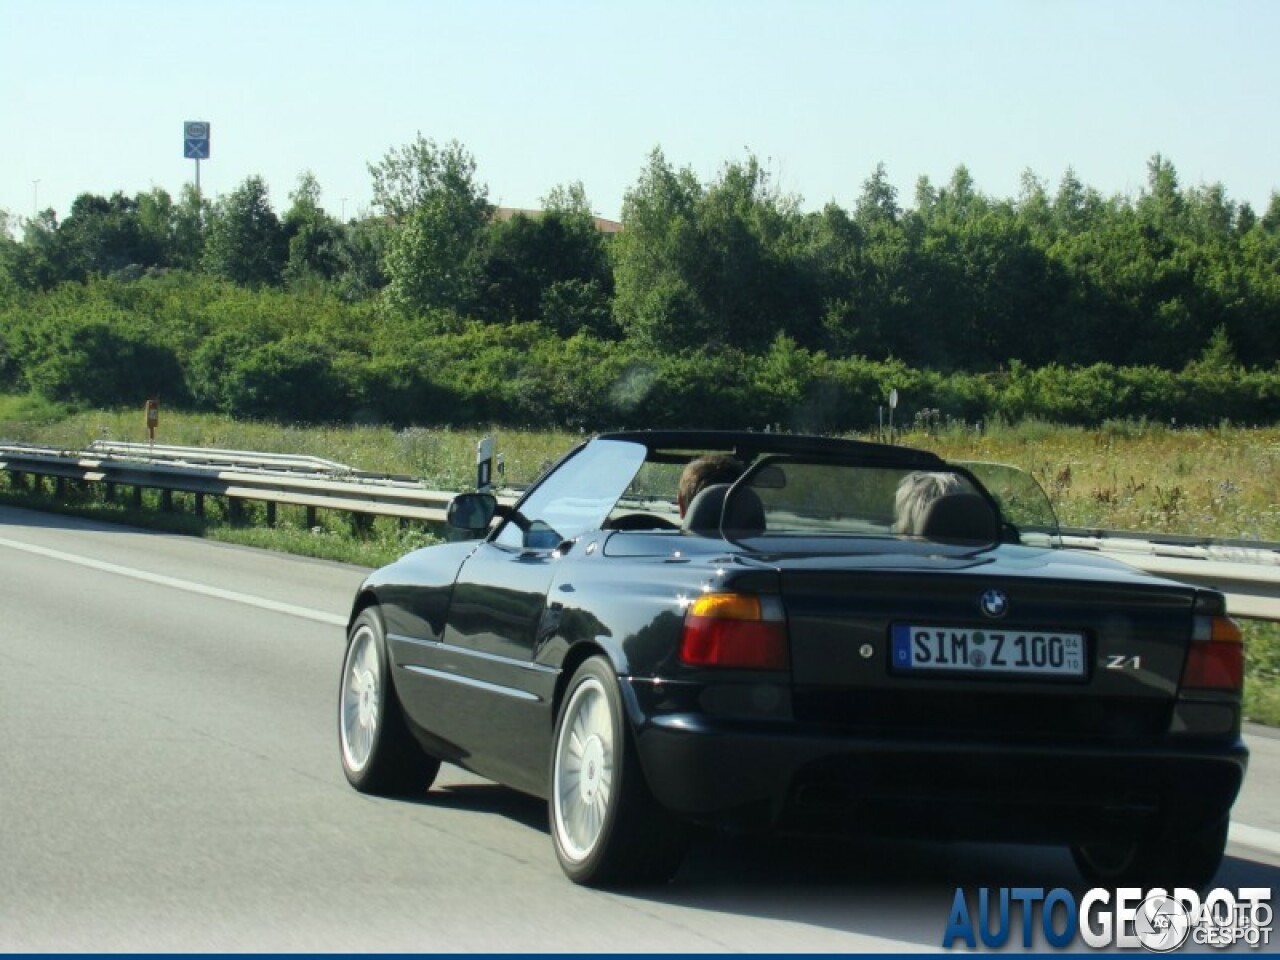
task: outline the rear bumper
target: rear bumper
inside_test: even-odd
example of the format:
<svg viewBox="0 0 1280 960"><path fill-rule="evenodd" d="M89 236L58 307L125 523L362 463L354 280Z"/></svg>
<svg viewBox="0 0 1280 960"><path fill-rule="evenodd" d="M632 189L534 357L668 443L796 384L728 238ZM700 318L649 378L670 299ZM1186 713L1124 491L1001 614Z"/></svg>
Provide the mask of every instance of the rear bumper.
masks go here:
<svg viewBox="0 0 1280 960"><path fill-rule="evenodd" d="M864 731L795 722L719 720L697 712L645 716L634 726L638 750L649 785L658 801L674 812L695 820L811 832L871 832L958 839L1004 839L1046 842L1073 841L1215 821L1229 812L1242 782L1249 754L1241 738L1131 743L1041 741L1029 742L871 735Z"/></svg>

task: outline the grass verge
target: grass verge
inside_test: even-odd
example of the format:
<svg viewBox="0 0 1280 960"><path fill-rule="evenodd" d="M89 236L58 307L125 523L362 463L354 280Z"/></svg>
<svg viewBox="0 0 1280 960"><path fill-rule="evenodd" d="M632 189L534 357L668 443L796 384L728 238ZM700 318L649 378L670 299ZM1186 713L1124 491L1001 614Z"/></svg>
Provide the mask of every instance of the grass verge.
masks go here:
<svg viewBox="0 0 1280 960"><path fill-rule="evenodd" d="M1246 652L1246 672L1244 706L1245 716L1250 720L1272 726L1280 726L1280 623L1253 621L1240 621L1245 634Z"/></svg>

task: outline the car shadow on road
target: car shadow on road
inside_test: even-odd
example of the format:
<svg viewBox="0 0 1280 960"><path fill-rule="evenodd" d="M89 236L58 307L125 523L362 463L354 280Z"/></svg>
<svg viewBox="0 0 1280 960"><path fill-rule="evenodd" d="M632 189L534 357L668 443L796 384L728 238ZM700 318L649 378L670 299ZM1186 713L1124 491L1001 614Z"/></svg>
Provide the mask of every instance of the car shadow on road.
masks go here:
<svg viewBox="0 0 1280 960"><path fill-rule="evenodd" d="M776 837L734 837L723 833L700 837L671 884L632 894L650 901L689 908L785 922L934 949L941 948L957 890L963 890L968 904L975 904L978 888L1030 887L1043 889L1066 888L1080 902L1087 890L1065 847L967 843L955 844L877 839L819 839ZM1280 866L1243 853L1226 857L1213 887L1277 887L1280 883Z"/></svg>
<svg viewBox="0 0 1280 960"><path fill-rule="evenodd" d="M497 815L549 835L548 819L545 801L496 784L488 783L454 783L437 786L420 798L413 798L409 802L471 813Z"/></svg>
<svg viewBox="0 0 1280 960"><path fill-rule="evenodd" d="M957 887L974 892L978 887L1033 886L1048 888L1078 884L1079 878L1065 849L981 844L950 844L868 838L805 838L714 834L700 836L671 885L641 892L646 899L696 909L812 927L838 933L886 940L886 948L899 949L902 943L921 949L940 949Z"/></svg>
<svg viewBox="0 0 1280 960"><path fill-rule="evenodd" d="M885 939L887 949L903 943L927 950L940 949L957 888L973 903L979 888L1025 887L1070 889L1078 903L1087 889L1065 847L967 843L943 843L873 838L808 838L705 831L696 834L685 861L669 884L608 891L610 895L682 909L801 925L833 933ZM545 802L490 782L444 784L412 802L469 813L500 816L543 834L549 833ZM1240 850L1226 858L1213 886L1280 888L1280 865Z"/></svg>

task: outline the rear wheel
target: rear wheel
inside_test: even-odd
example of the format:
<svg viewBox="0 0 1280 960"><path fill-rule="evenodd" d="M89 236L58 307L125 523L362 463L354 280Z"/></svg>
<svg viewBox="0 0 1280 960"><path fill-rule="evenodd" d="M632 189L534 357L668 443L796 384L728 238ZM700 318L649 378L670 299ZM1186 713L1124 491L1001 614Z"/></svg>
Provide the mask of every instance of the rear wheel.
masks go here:
<svg viewBox="0 0 1280 960"><path fill-rule="evenodd" d="M1071 847L1073 859L1083 878L1094 885L1156 887L1172 888L1178 886L1200 889L1207 887L1217 873L1224 855L1228 836L1229 818L1224 815L1220 820L1184 831L1133 840L1114 840L1076 844Z"/></svg>
<svg viewBox="0 0 1280 960"><path fill-rule="evenodd" d="M409 731L392 683L384 630L378 608L370 607L361 612L352 625L342 671L338 719L341 762L347 779L359 792L380 795L407 795L426 792L438 774L440 761L424 753Z"/></svg>
<svg viewBox="0 0 1280 960"><path fill-rule="evenodd" d="M553 842L561 867L570 879L580 884L602 886L667 881L685 855L689 829L656 803L645 781L625 719L617 679L604 657L592 657L580 666L569 683L557 724L553 746L549 814Z"/></svg>

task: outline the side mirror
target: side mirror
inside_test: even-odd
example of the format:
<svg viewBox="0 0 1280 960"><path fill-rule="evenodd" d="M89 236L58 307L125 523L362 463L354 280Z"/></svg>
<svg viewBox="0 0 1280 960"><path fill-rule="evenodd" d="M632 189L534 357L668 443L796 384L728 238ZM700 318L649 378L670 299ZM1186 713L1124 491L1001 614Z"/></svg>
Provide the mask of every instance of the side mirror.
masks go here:
<svg viewBox="0 0 1280 960"><path fill-rule="evenodd" d="M451 527L475 533L485 531L497 512L498 505L496 497L491 494L479 493L468 493L455 496L447 507L447 524Z"/></svg>

